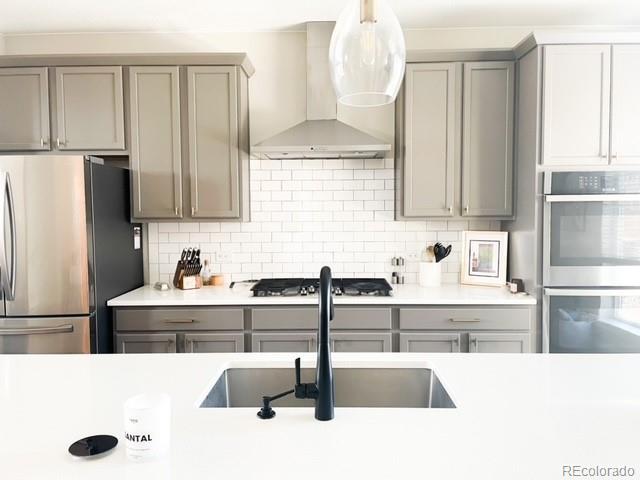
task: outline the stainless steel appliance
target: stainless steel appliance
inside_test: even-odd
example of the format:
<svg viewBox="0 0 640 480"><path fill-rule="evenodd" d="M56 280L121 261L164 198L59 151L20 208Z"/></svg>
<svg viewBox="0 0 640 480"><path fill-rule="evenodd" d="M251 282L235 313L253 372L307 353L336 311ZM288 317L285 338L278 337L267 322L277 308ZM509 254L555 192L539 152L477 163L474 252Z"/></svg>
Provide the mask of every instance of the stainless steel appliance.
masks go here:
<svg viewBox="0 0 640 480"><path fill-rule="evenodd" d="M302 278L276 278L274 279L260 279L251 289L254 296L295 296L299 295L304 296L317 294L319 291L319 278L306 279ZM339 296L344 295L356 296L358 295L387 296L391 295L392 288L385 278L332 278L332 294Z"/></svg>
<svg viewBox="0 0 640 480"><path fill-rule="evenodd" d="M543 311L543 351L554 353L619 353L640 352L640 257L640 171L554 171L545 173L544 192L543 279L544 284Z"/></svg>
<svg viewBox="0 0 640 480"><path fill-rule="evenodd" d="M543 247L544 269L544 286L640 286L640 171L555 172L545 174L544 241Z"/></svg>
<svg viewBox="0 0 640 480"><path fill-rule="evenodd" d="M139 244L134 249L134 235L139 235L139 226L129 224L128 174L125 170L104 166L78 155L72 156L0 156L1 211L0 220L0 284L4 300L0 304L0 353L82 353L111 351L112 334L111 321L106 305L107 299L143 284L142 273L142 254Z"/></svg>

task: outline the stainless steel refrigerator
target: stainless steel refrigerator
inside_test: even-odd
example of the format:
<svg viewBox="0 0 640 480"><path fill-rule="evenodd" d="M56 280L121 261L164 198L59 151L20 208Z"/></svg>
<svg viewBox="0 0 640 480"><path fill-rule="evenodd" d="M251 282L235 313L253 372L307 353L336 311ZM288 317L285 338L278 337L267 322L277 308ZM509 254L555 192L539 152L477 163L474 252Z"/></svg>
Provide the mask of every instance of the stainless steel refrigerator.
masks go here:
<svg viewBox="0 0 640 480"><path fill-rule="evenodd" d="M0 217L0 285L4 299L0 304L0 353L83 353L112 351L112 321L106 300L144 284L140 225L130 223L128 170L98 164L99 160L81 156L39 156L0 156L0 212L4 212Z"/></svg>

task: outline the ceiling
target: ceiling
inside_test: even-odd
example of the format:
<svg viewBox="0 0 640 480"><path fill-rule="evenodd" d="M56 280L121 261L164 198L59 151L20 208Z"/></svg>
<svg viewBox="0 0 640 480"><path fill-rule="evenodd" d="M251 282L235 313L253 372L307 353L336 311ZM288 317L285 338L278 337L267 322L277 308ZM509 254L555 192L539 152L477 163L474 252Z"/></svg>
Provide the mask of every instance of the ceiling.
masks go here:
<svg viewBox="0 0 640 480"><path fill-rule="evenodd" d="M302 23L313 20L335 20L347 0L99 0L0 0L0 32L9 33L97 32L148 31L244 31L297 29ZM398 15L404 28L430 28L520 26L619 25L631 26L640 25L640 1L632 0L388 0Z"/></svg>

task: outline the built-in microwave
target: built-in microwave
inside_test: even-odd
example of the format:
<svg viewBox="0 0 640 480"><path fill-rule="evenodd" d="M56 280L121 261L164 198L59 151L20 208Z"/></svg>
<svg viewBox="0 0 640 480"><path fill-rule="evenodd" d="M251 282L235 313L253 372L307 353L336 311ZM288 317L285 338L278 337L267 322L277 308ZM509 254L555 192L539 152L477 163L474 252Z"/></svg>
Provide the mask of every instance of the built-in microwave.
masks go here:
<svg viewBox="0 0 640 480"><path fill-rule="evenodd" d="M548 287L640 287L640 171L626 171L555 171L546 173L544 187L543 284Z"/></svg>

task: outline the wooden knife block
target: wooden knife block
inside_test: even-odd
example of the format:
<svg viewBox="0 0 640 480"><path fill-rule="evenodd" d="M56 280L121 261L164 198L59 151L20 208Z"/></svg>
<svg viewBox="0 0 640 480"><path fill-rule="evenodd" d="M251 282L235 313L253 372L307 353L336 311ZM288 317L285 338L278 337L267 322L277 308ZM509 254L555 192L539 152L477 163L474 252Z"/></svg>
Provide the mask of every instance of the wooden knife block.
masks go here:
<svg viewBox="0 0 640 480"><path fill-rule="evenodd" d="M199 289L203 286L202 282L202 278L200 275L196 275L184 276L183 272L181 272L177 283L176 287L183 290Z"/></svg>

